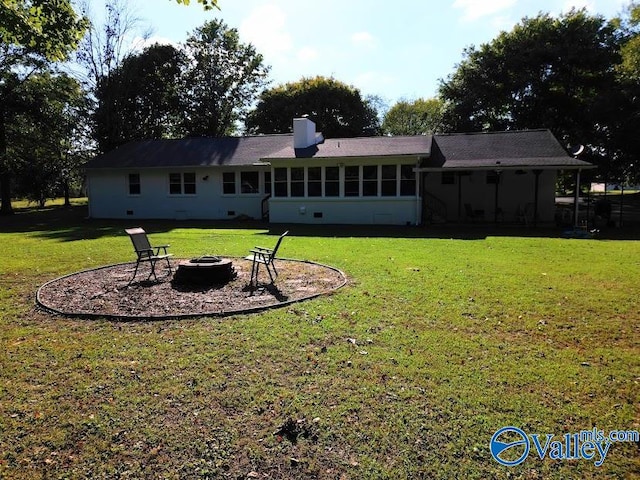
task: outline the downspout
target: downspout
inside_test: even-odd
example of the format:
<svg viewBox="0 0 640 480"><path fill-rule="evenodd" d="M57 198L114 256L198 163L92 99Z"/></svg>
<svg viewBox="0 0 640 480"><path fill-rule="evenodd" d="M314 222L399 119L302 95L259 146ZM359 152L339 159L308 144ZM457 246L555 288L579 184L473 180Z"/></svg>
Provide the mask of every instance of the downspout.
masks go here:
<svg viewBox="0 0 640 480"><path fill-rule="evenodd" d="M575 178L574 206L574 227L578 227L579 219L579 200L580 178L580 174L581 170L577 168Z"/></svg>

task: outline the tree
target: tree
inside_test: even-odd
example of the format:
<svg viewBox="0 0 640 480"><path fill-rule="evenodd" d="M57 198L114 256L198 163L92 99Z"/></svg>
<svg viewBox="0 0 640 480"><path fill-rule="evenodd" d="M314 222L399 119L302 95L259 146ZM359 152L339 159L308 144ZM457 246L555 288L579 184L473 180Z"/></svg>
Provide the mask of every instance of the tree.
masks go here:
<svg viewBox="0 0 640 480"><path fill-rule="evenodd" d="M72 78L67 75L46 71L32 76L21 85L20 97L23 104L21 109L13 115L7 129L7 135L10 140L8 150L14 162L15 180L15 190L19 193L43 206L47 199L63 194L67 205L69 204L69 184L79 176L79 163L85 158L81 155L83 149L82 126L85 122L81 118L85 109L85 98L79 84Z"/></svg>
<svg viewBox="0 0 640 480"><path fill-rule="evenodd" d="M69 0L3 0L0 4L0 183L1 201L0 214L13 214L11 203L11 176L13 172L13 161L8 157L7 126L8 119L22 103L17 95L22 84L33 74L46 66L48 62L65 59L76 47L86 28L87 20L78 16L73 9Z"/></svg>
<svg viewBox="0 0 640 480"><path fill-rule="evenodd" d="M182 86L185 115L183 125L186 136L222 136L234 133L237 127L237 122L243 121L249 107L254 101L256 96L266 85L269 68L263 65L263 58L251 44L246 45L241 43L236 29L229 29L223 21L213 20L198 28L188 39L184 47L189 63L184 73Z"/></svg>
<svg viewBox="0 0 640 480"><path fill-rule="evenodd" d="M198 0L198 3L202 4L205 10L210 10L214 8L219 8L217 2L217 0ZM190 0L175 0L176 2L180 4L188 5L190 4Z"/></svg>
<svg viewBox="0 0 640 480"><path fill-rule="evenodd" d="M304 78L297 82L289 83L267 90L263 92L255 109L250 115L246 123L247 130L252 133L288 133L292 131L292 118L308 115L314 120L327 138L350 137L375 134L379 132L379 122L376 111L372 104L364 100L357 89L332 78L318 76L313 78Z"/></svg>
<svg viewBox="0 0 640 480"><path fill-rule="evenodd" d="M187 62L184 54L173 46L157 44L146 48L143 52L129 56L109 74L109 81L100 82L96 92L98 103L94 116L96 140L100 151L107 151L129 141L139 139L174 138L180 136L183 117L183 110L180 97L181 72Z"/></svg>
<svg viewBox="0 0 640 480"><path fill-rule="evenodd" d="M443 107L443 103L440 99L434 98L429 99L419 99L412 102L406 101L401 101L392 106L386 114L382 126L382 130L383 134L399 135L411 135L432 134L438 132L442 123Z"/></svg>
<svg viewBox="0 0 640 480"><path fill-rule="evenodd" d="M82 37L87 26L87 20L77 16L69 0L3 0L0 4L0 43L7 45L14 45L23 47L31 52L42 56L51 61L64 60L70 51L74 50Z"/></svg>
<svg viewBox="0 0 640 480"><path fill-rule="evenodd" d="M618 41L614 25L600 16L590 16L583 10L574 10L557 18L542 13L534 18L526 18L511 31L502 33L490 43L482 45L479 49L472 47L465 51L465 57L447 81L441 83L440 94L446 102L445 129L463 131L548 128L566 145L586 144L589 152L585 158L604 164L611 148L609 136L613 111L611 107L621 101L616 92L616 81L614 66L620 61Z"/></svg>

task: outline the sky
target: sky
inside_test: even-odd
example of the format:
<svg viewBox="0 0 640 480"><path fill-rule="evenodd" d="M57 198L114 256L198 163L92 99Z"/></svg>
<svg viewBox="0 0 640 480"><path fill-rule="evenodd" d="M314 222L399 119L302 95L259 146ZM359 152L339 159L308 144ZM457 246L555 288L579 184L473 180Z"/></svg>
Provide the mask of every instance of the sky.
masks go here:
<svg viewBox="0 0 640 480"><path fill-rule="evenodd" d="M238 29L242 43L252 43L270 67L271 86L297 81L304 77L320 75L331 77L358 88L363 96L377 95L390 107L398 101L432 97L436 95L440 80L446 79L462 59L465 47L488 43L502 31L510 31L523 17L533 17L542 12L556 16L571 9L586 7L590 13L612 18L620 14L630 0L326 0L320 1L298 0L219 0L220 9L207 12L193 0L189 6L180 5L174 0L129 0L130 8L141 21L140 25L151 30L152 40L177 43L183 42L198 27L215 18L222 19L229 27ZM91 0L95 9L102 3L98 0Z"/></svg>

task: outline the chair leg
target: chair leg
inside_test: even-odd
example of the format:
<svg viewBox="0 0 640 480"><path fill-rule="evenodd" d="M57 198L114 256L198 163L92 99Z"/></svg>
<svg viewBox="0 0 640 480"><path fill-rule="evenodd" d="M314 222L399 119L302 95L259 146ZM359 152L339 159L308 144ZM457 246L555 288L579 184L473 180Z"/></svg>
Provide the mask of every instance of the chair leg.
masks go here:
<svg viewBox="0 0 640 480"><path fill-rule="evenodd" d="M249 285L251 286L254 285L257 289L257 273L258 275L257 267L258 265L254 258L252 265L251 276Z"/></svg>
<svg viewBox="0 0 640 480"><path fill-rule="evenodd" d="M274 282L274 277L271 271L270 265L269 263L265 263L265 266L269 275L271 282L272 285ZM272 263L271 266L273 266Z"/></svg>
<svg viewBox="0 0 640 480"><path fill-rule="evenodd" d="M136 263L136 264L133 276L132 277L129 281L127 285L127 286L131 285L131 284L135 278L137 274L137 273L140 263L139 259Z"/></svg>
<svg viewBox="0 0 640 480"><path fill-rule="evenodd" d="M152 275L157 282L157 277L155 271L155 267L156 261L152 260L150 260L150 266L151 270L149 275L147 279L148 281Z"/></svg>

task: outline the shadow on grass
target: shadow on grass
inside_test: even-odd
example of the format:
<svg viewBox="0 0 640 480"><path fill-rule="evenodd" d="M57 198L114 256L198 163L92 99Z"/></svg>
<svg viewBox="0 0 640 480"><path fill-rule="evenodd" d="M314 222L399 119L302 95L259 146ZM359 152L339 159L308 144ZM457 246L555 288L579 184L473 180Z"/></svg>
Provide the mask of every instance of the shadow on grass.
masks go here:
<svg viewBox="0 0 640 480"><path fill-rule="evenodd" d="M290 236L331 237L342 238L346 237L413 238L480 240L496 236L542 238L563 238L566 227L546 226L533 227L506 223L452 224L417 226L277 224L256 220L148 220L134 219L128 220L88 219L88 205L74 205L70 207L56 206L45 208L27 208L17 209L14 215L0 217L0 231L10 233L33 233L40 237L64 242L124 236L124 229L136 226L143 226L148 233L166 233L176 228L221 229L237 229L260 230L259 235L279 235L286 230L290 230ZM623 227L601 229L594 239L611 240L640 240L640 223L634 216L631 221L627 221ZM632 207L633 203L629 202L627 209Z"/></svg>

